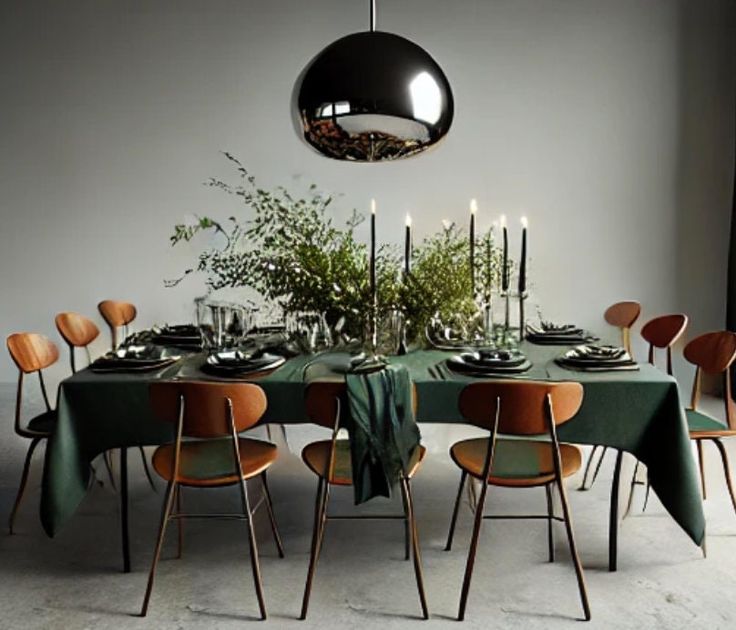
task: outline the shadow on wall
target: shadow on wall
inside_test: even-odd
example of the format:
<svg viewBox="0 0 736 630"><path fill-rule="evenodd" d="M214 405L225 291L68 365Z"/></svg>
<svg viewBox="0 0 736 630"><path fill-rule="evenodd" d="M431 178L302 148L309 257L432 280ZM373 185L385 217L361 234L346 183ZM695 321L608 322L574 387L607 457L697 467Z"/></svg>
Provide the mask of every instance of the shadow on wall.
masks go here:
<svg viewBox="0 0 736 630"><path fill-rule="evenodd" d="M674 271L677 275L677 303L684 312L693 315L688 333L688 339L708 330L723 329L725 325L727 264L733 187L736 84L736 39L734 33L736 22L736 4L727 0L704 2L680 0L679 83L679 160L675 184L678 226ZM719 95L716 99L708 98L713 94Z"/></svg>

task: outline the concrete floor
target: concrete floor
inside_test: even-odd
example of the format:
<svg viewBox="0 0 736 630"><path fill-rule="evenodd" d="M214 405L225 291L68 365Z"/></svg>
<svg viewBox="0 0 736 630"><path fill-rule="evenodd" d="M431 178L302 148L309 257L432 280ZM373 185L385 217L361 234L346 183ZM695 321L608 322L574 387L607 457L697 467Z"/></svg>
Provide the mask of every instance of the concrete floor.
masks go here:
<svg viewBox="0 0 736 630"><path fill-rule="evenodd" d="M244 525L237 522L188 522L183 560L173 560L175 536L168 539L147 620L135 617L142 601L164 488L155 493L147 486L136 452L131 450L131 516L133 573L121 574L117 497L108 484L93 489L71 522L53 541L43 534L38 516L42 459L38 454L14 537L7 536L5 524L14 496L26 443L12 433L13 386L0 384L0 581L0 628L235 628L256 618L257 608L250 571ZM287 558L277 558L263 512L256 518L269 620L262 625L278 628L457 628L456 614L471 525L470 510L462 509L453 552L442 551L459 474L446 453L449 443L475 433L466 427L423 426L421 430L430 455L413 485L415 496L431 620L422 622L411 563L403 561L403 526L396 522L334 522L329 525L306 623L297 620L307 567L316 481L297 456L303 444L319 434L317 428L299 427L288 428L290 453L282 443L281 456L271 474L271 486ZM708 528L707 560L653 498L646 513L641 513L642 492L637 493L633 515L624 521L620 535L619 572L607 572L607 517L613 457L608 457L595 488L588 492L575 492L580 477L569 480L575 530L589 589L593 618L589 628L732 628L736 622L736 516L731 508L716 450L706 446L709 498L705 505ZM546 529L542 522L485 521L464 628L577 628L582 610L561 524L556 526L557 563L546 562ZM542 490L512 491L491 489L488 508L495 513L545 510ZM189 509L238 509L237 490L189 491L184 496ZM350 491L336 490L331 504L335 513L353 510ZM375 501L361 511L399 510L397 503Z"/></svg>

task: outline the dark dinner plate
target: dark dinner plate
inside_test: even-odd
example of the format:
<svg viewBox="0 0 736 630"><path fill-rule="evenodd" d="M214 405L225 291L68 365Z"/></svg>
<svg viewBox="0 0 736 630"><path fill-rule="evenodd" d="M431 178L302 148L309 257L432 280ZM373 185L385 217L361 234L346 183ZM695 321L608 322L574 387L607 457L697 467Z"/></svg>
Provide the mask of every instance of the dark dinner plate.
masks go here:
<svg viewBox="0 0 736 630"><path fill-rule="evenodd" d="M463 353L447 359L446 364L452 370L459 373L476 376L515 374L526 372L532 365L522 353L511 353L508 358L483 357L480 353Z"/></svg>
<svg viewBox="0 0 736 630"><path fill-rule="evenodd" d="M267 353L250 355L237 352L239 353L217 353L209 355L202 366L202 370L209 374L235 377L260 372L273 370L282 365L286 360L284 357Z"/></svg>

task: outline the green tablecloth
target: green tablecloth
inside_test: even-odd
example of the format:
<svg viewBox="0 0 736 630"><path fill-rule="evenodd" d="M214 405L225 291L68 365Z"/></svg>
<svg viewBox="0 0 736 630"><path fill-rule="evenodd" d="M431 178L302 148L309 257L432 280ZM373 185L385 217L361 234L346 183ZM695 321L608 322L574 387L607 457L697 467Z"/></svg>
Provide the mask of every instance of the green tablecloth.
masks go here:
<svg viewBox="0 0 736 630"><path fill-rule="evenodd" d="M580 373L562 369L552 361L562 348L525 344L524 349L534 367L522 377L544 380L576 380L583 384L585 393L582 407L577 416L559 429L560 438L568 442L609 446L630 452L647 466L652 487L668 511L697 545L702 543L705 525L698 479L676 381L646 363L637 372ZM187 378L208 378L197 369L203 359L195 355L157 373L133 374L99 374L84 369L60 384L58 402L58 425L47 446L41 505L41 519L46 532L52 536L69 520L86 493L90 462L96 455L113 448L141 445L155 445L172 439L171 425L157 421L152 415L148 402L148 385L152 380L177 376ZM431 423L463 423L457 404L459 393L472 378L452 374L447 368L433 369L450 355L440 351L417 351L391 360L407 367L417 388L418 400L417 421ZM289 424L306 422L304 391L306 379L330 372L324 365L332 357L296 357L271 374L259 380L268 397L268 409L262 421Z"/></svg>

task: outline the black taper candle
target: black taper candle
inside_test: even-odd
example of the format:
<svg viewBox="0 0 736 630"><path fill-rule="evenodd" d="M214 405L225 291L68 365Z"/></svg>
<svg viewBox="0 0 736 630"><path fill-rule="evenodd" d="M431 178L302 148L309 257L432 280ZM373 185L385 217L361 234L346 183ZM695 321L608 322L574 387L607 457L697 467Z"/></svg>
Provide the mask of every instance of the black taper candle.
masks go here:
<svg viewBox="0 0 736 630"><path fill-rule="evenodd" d="M521 221L522 225L521 259L520 262L518 286L519 294L521 295L525 293L526 289L526 277L527 273L526 269L527 247L527 221L524 216Z"/></svg>
<svg viewBox="0 0 736 630"><path fill-rule="evenodd" d="M474 298L475 294L475 217L477 210L477 203L475 199L472 199L470 203L470 209L471 215L470 219L469 240L469 259L471 283L471 291Z"/></svg>
<svg viewBox="0 0 736 630"><path fill-rule="evenodd" d="M407 277L411 270L411 253L412 248L411 241L411 218L408 213L406 218L405 235L405 245L404 268L404 272Z"/></svg>
<svg viewBox="0 0 736 630"><path fill-rule="evenodd" d="M502 284L501 288L504 292L508 290L509 282L508 255L508 232L506 224L505 216L501 216L501 222L503 234L503 251L502 276L501 280Z"/></svg>
<svg viewBox="0 0 736 630"><path fill-rule="evenodd" d="M371 200L371 221L370 230L371 234L370 253L370 289L371 293L372 307L375 307L377 295L376 286L376 207L375 200Z"/></svg>

